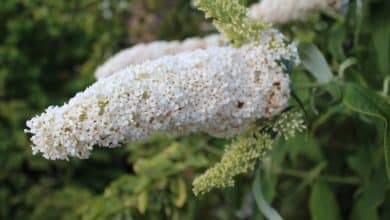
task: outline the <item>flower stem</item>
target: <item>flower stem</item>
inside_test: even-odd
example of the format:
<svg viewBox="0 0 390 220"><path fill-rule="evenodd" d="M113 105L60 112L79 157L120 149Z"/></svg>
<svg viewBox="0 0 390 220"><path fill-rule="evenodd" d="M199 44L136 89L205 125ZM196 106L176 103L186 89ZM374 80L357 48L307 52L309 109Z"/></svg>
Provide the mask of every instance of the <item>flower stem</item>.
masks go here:
<svg viewBox="0 0 390 220"><path fill-rule="evenodd" d="M340 176L326 175L322 175L317 177L317 179L327 182L339 184L352 185L359 185L361 184L361 180L357 177L353 176L347 177ZM294 177L299 178L307 178L310 174L309 172L292 169L279 168L275 168L273 171L278 174Z"/></svg>

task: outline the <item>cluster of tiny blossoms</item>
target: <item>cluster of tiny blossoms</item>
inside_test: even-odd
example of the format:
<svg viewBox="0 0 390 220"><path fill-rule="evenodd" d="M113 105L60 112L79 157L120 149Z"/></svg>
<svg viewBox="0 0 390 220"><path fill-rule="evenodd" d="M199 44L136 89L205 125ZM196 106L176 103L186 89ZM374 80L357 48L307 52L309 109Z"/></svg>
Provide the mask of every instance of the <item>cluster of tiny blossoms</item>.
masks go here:
<svg viewBox="0 0 390 220"><path fill-rule="evenodd" d="M272 123L272 130L283 137L286 141L287 140L296 136L296 134L301 132L306 129L306 126L303 117L302 113L297 111L288 111L278 116L278 120Z"/></svg>
<svg viewBox="0 0 390 220"><path fill-rule="evenodd" d="M196 37L187 39L183 41L157 41L149 43L143 44L138 44L132 47L123 50L116 54L105 62L105 63L98 67L95 72L95 76L98 80L102 78L107 77L122 69L135 64L139 64L143 62L148 60L152 60L164 56L169 55L173 55L182 52L188 51L192 51L198 49L203 49L214 46L222 46L226 43L220 35L214 34L215 35L210 35L204 38L198 38Z"/></svg>
<svg viewBox="0 0 390 220"><path fill-rule="evenodd" d="M220 162L208 169L205 173L198 177L193 182L193 191L195 195L205 194L213 189L220 188L233 187L235 183L234 177L240 174L245 174L253 171L257 160L266 154L271 148L273 144L272 138L267 133L257 133L250 136L244 136L236 138L231 144L227 146Z"/></svg>
<svg viewBox="0 0 390 220"><path fill-rule="evenodd" d="M224 47L212 47L207 49L181 53L173 56L168 56L129 67L98 81L84 91L79 93L62 106L51 106L43 113L28 121L26 131L32 134L31 138L33 153L42 153L46 159L66 159L70 156L88 158L93 146L112 147L138 140L145 140L153 133L163 131L180 134L200 130L218 137L230 137L239 133L251 122L259 118L266 118L278 114L286 107L289 97L289 78L279 60L284 59L297 60L296 44L286 45L283 35L275 31L264 31L264 43L245 45L240 48Z"/></svg>
<svg viewBox="0 0 390 220"><path fill-rule="evenodd" d="M292 21L301 20L307 18L311 14L322 10L326 10L340 8L344 0L262 0L262 1L251 6L249 10L249 14L251 18L258 19L263 19L268 22L275 24L280 24L287 23Z"/></svg>

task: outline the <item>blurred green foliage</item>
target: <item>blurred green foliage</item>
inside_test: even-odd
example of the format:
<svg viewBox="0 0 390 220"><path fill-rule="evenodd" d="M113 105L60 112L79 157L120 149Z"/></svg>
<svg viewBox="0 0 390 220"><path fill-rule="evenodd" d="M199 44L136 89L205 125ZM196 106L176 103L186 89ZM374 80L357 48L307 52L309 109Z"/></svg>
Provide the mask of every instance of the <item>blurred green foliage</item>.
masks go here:
<svg viewBox="0 0 390 220"><path fill-rule="evenodd" d="M263 219L251 193L252 177L239 177L235 188L217 191L195 198L191 190L191 181L219 159L227 142L198 133L180 137L159 134L146 143L135 143L116 149L96 149L89 160L49 161L31 154L28 138L23 131L27 119L52 104L60 104L93 82L93 69L113 53L134 43L159 39L180 39L196 35L204 35L214 30L201 13L191 8L190 1L130 0L82 0L78 1L52 0L41 1L29 0L2 0L0 4L0 165L0 219L223 219ZM256 198L264 198L286 219L322 219L381 220L390 219L390 185L386 174L385 155L389 156L389 93L385 86L390 76L389 62L390 44L390 4L388 0L351 1L345 12L322 14L305 23L289 24L279 28L290 37L301 41L300 51L304 64L292 73L294 90L307 112L308 132L288 141L278 141L268 158L260 163L258 167L261 190L257 190ZM240 1L248 4L255 1Z"/></svg>
<svg viewBox="0 0 390 220"><path fill-rule="evenodd" d="M191 9L189 2L175 1L164 3L157 1L110 1L108 6L104 1L89 0L75 1L65 1L5 0L0 2L0 155L0 162L2 170L0 177L0 219L74 219L81 216L75 210L94 196L102 193L109 183L124 174L132 174L132 160L128 160L131 150L119 149L109 155L102 150L94 155L94 159L87 161L75 161L67 162L47 161L30 153L28 137L23 132L26 120L49 105L62 103L77 92L83 89L94 81L93 74L95 67L116 51L140 40L138 30L129 28L129 19L136 19L141 26L144 18L133 16L132 5L137 5L150 14L161 14L161 29L150 29L155 39L167 39L182 38L199 34L197 26L200 22L205 22L201 14ZM166 143L172 144L173 140Z"/></svg>

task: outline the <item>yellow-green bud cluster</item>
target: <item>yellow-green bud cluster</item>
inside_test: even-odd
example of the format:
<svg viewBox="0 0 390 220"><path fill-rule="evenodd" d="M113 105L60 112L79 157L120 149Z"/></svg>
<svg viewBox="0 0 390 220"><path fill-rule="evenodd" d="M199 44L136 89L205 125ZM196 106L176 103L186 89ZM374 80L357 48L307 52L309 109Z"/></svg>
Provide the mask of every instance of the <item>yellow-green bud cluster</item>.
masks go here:
<svg viewBox="0 0 390 220"><path fill-rule="evenodd" d="M257 42L261 39L261 35L262 31L266 29L267 25L263 22L257 21L249 17L247 8L240 4L239 0L194 0L194 6L201 10L205 12L206 18L212 18L215 20L213 22L217 29L223 34L225 38L232 42L236 46L240 46L246 43Z"/></svg>
<svg viewBox="0 0 390 220"><path fill-rule="evenodd" d="M210 168L202 175L196 178L193 182L193 192L197 195L203 194L208 192L215 188L222 188L234 186L234 177L240 174L244 174L253 171L257 160L263 156L271 147L273 142L271 136L265 133L256 133L254 136L240 136L229 145L227 146L221 161Z"/></svg>

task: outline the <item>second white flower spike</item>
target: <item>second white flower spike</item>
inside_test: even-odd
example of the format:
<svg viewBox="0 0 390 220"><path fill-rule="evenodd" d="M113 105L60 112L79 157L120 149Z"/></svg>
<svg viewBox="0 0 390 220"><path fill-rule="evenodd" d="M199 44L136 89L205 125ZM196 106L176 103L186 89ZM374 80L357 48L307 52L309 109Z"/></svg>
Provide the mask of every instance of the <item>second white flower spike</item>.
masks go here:
<svg viewBox="0 0 390 220"><path fill-rule="evenodd" d="M267 22L275 24L282 24L294 21L307 19L312 13L317 13L323 10L332 10L337 9L341 7L344 0L262 0L262 1L251 6L249 10L249 14L251 18L258 19L262 19Z"/></svg>

